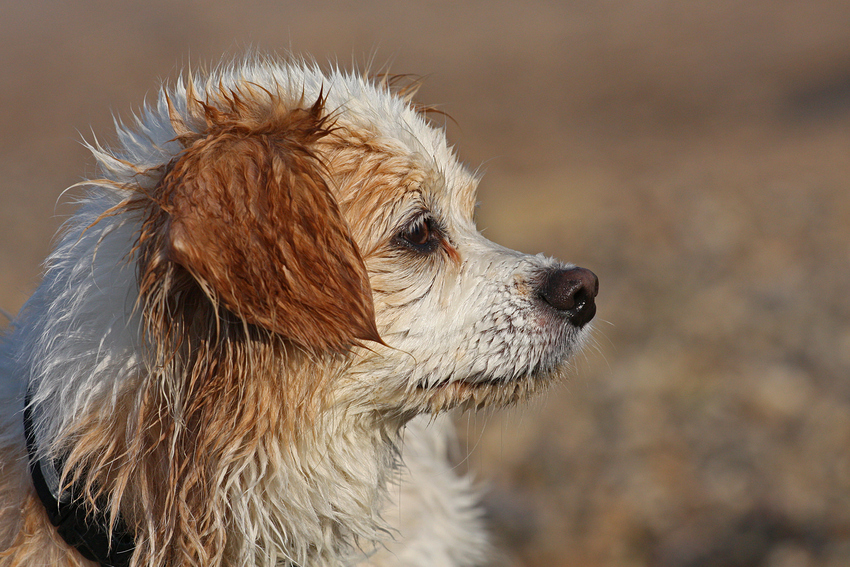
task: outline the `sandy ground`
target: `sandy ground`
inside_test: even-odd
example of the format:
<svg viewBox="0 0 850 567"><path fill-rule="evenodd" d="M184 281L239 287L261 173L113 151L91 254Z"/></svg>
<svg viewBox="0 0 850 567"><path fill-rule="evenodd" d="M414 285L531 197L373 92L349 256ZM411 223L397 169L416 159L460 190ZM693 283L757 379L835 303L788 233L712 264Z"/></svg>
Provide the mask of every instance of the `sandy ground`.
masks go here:
<svg viewBox="0 0 850 567"><path fill-rule="evenodd" d="M0 12L0 308L15 313L35 284L51 238L70 206L58 194L94 169L79 139L110 139L112 115L126 116L179 70L256 49L283 52L290 49L344 65L392 62L391 70L427 76L418 100L438 104L458 122L447 127L464 161L484 169L479 224L490 238L527 252L542 251L593 269L602 279L594 347L576 363L571 381L523 409L460 418L462 444L472 452L465 462L490 488L486 503L504 555L497 564L534 566L791 567L850 565L850 77L850 2L770 0L694 2L663 0L496 2L344 2L334 3L141 1L52 3L2 0Z"/></svg>

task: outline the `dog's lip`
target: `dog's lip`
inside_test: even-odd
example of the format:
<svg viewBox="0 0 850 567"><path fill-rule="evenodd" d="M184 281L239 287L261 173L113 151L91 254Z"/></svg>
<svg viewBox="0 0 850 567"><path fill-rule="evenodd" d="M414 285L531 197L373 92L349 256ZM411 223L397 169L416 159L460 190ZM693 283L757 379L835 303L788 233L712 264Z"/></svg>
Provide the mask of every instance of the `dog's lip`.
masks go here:
<svg viewBox="0 0 850 567"><path fill-rule="evenodd" d="M491 375L483 371L467 375L462 378L451 379L451 377L429 385L422 379L416 385L416 389L421 391L438 389L452 386L452 385L476 388L507 386L526 380L534 380L548 375L557 369L558 364L547 363L546 361L537 361L532 367L522 370L503 375Z"/></svg>
<svg viewBox="0 0 850 567"><path fill-rule="evenodd" d="M440 411L460 406L469 409L470 407L478 409L491 405L498 407L506 407L526 398L547 382L546 377L531 373L523 373L508 377L489 377L475 381L471 377L444 380L432 385L418 384L415 390L419 402L431 411Z"/></svg>
<svg viewBox="0 0 850 567"><path fill-rule="evenodd" d="M416 385L416 389L422 391L434 391L451 387L458 388L480 388L504 385L508 381L500 379L485 380L475 382L464 379L458 380L447 380L434 384L428 385L420 383Z"/></svg>
<svg viewBox="0 0 850 567"><path fill-rule="evenodd" d="M480 388L504 386L529 378L538 374L540 369L536 368L531 371L520 373L510 376L488 376L483 372L457 379L448 379L432 384L426 384L421 381L417 383L416 389L422 391L444 389L448 387Z"/></svg>

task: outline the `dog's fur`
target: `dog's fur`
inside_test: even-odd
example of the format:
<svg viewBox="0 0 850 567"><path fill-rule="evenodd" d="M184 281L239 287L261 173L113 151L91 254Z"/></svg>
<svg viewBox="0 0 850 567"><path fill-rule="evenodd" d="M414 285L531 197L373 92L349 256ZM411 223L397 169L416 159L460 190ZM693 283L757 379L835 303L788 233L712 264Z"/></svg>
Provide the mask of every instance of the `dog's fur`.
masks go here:
<svg viewBox="0 0 850 567"><path fill-rule="evenodd" d="M565 286L551 279L570 268L550 259L513 252L487 241L474 228L476 178L458 163L442 132L386 78L371 79L300 62L285 64L256 59L177 82L128 126L118 124L118 148L91 147L102 177L85 182L85 194L47 262L44 280L11 326L0 350L0 566L91 565L57 536L32 488L20 414L29 388L40 459L64 458L64 485L84 486L88 506L104 505L109 518L121 518L136 538L133 566L412 565L469 565L483 562L487 542L473 489L447 464L445 409L512 404L556 380L588 331L564 302Z"/></svg>

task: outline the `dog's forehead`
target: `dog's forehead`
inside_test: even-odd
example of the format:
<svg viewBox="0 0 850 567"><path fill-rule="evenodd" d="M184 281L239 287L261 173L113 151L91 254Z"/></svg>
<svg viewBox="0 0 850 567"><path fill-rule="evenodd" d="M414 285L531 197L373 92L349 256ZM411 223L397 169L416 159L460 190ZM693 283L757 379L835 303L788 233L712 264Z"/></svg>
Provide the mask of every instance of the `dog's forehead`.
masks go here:
<svg viewBox="0 0 850 567"><path fill-rule="evenodd" d="M365 212L359 215L362 220L369 218L374 221L374 214L386 215L391 209L396 217L403 217L410 209L426 209L442 217L448 222L469 223L473 216L478 178L459 161L447 140L444 129L432 122L406 99L392 92L385 86L358 75L337 72L325 77L317 93L324 92L326 97L325 107L341 128L336 140L338 147L330 151L347 156L330 164L331 175L349 169L352 173L341 198L356 209L361 208L350 201L373 202L373 214ZM306 84L316 88L318 79L314 77L303 77ZM368 164L358 169L354 166L358 161Z"/></svg>
<svg viewBox="0 0 850 567"><path fill-rule="evenodd" d="M430 188L435 187L437 181L452 184L466 185L475 181L473 177L457 158L453 149L448 143L444 129L428 120L425 115L406 100L383 87L366 82L360 89L342 88L329 94L327 108L333 112L336 108L341 120L351 129L366 133L391 153L408 157L411 166L419 170L430 182ZM340 98L338 106L332 103L336 97Z"/></svg>

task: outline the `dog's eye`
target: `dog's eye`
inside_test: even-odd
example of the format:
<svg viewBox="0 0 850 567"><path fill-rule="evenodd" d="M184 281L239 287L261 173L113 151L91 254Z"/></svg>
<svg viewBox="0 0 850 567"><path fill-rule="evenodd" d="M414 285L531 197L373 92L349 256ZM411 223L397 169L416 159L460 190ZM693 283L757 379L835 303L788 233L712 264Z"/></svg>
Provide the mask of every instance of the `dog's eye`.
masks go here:
<svg viewBox="0 0 850 567"><path fill-rule="evenodd" d="M433 251L439 244L440 240L439 229L434 220L428 217L420 217L404 228L399 234L397 239L406 246L422 253L427 253Z"/></svg>
<svg viewBox="0 0 850 567"><path fill-rule="evenodd" d="M432 234L428 221L420 221L413 225L405 234L405 239L410 243L417 246L423 246L427 244L431 238Z"/></svg>

